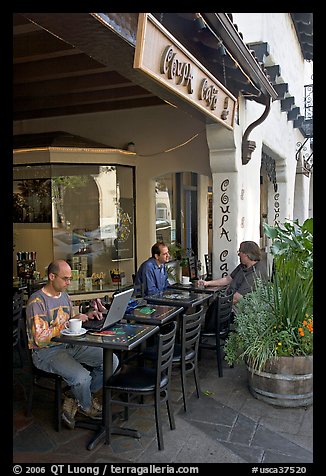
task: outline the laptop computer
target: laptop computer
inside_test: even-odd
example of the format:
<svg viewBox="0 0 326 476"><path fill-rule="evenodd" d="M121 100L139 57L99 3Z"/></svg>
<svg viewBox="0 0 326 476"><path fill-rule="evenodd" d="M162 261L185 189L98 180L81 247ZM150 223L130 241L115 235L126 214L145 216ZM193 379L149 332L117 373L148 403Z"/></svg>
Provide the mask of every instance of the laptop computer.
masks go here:
<svg viewBox="0 0 326 476"><path fill-rule="evenodd" d="M100 331L104 330L118 322L123 318L127 308L129 300L130 300L134 290L133 288L126 290L113 295L113 300L107 313L105 317L101 320L94 319L83 322L82 327L87 330Z"/></svg>

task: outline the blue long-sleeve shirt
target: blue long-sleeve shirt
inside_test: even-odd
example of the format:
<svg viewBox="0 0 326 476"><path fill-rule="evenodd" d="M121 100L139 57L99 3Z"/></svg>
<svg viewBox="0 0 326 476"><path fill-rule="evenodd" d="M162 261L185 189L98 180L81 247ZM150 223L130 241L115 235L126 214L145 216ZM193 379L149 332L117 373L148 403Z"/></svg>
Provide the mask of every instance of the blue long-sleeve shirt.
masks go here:
<svg viewBox="0 0 326 476"><path fill-rule="evenodd" d="M151 257L149 259L142 263L137 272L135 279L135 289L140 291L143 296L153 295L165 290L169 286L167 269L163 263L159 268L155 259Z"/></svg>

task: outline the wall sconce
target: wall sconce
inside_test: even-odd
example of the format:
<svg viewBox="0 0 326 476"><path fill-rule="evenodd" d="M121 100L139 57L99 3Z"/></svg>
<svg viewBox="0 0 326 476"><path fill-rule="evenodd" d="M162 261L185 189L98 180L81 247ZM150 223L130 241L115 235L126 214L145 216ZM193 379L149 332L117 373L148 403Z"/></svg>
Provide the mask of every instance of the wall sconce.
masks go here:
<svg viewBox="0 0 326 476"><path fill-rule="evenodd" d="M133 142L129 142L127 145L127 150L131 152L136 152L136 150L135 143Z"/></svg>

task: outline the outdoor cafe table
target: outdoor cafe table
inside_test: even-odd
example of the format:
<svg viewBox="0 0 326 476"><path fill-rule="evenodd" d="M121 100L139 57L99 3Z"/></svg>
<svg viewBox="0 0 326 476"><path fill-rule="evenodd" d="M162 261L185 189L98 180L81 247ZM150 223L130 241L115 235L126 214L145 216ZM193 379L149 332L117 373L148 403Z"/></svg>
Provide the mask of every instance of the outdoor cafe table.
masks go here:
<svg viewBox="0 0 326 476"><path fill-rule="evenodd" d="M148 304L158 304L172 306L182 306L186 310L190 308L197 308L206 302L210 299L211 295L206 293L196 293L192 291L187 291L176 289L171 289L169 288L164 291L160 293L148 296L145 298Z"/></svg>
<svg viewBox="0 0 326 476"><path fill-rule="evenodd" d="M134 309L124 315L124 319L128 321L144 323L151 324L159 326L161 332L162 327L173 320L177 320L184 315L184 307L179 307L167 305L155 305L153 304L149 305L147 304ZM141 347L141 351L137 358L141 359L142 352L148 342L147 340ZM148 346L153 347L153 342ZM154 337L154 341L157 337L157 333Z"/></svg>
<svg viewBox="0 0 326 476"><path fill-rule="evenodd" d="M58 342L86 346L103 347L103 387L113 372L113 350L129 351L133 349L158 331L160 327L152 325L121 323L121 322L111 327L107 330L111 334L99 335L93 335L88 332L80 337L70 337L66 335L55 337L51 340ZM106 421L105 416L106 412L105 405L105 399L103 396L103 413L102 422L96 425L97 432L94 438L89 443L87 447L91 451L100 441L105 439L105 425ZM118 427L113 427L111 433L135 437L140 438L140 434L136 430ZM86 427L94 429L93 422Z"/></svg>
<svg viewBox="0 0 326 476"><path fill-rule="evenodd" d="M168 289L174 289L193 292L198 293L210 294L213 299L214 299L221 290L225 289L225 286L205 286L207 287L201 286L201 287L194 283L192 283L189 285L185 285L181 283L176 283L172 285L170 285Z"/></svg>
<svg viewBox="0 0 326 476"><path fill-rule="evenodd" d="M153 305L148 306L148 305L141 306L132 310L124 315L124 319L128 321L133 321L141 323L154 325L161 326L172 320L178 316L184 311L184 307L179 307L167 305Z"/></svg>

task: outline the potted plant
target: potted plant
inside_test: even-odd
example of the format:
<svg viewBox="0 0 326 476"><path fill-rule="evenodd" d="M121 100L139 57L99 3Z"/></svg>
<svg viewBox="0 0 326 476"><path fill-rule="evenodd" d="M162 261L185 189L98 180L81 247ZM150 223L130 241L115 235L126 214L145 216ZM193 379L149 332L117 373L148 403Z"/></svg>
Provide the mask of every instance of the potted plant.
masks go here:
<svg viewBox="0 0 326 476"><path fill-rule="evenodd" d="M181 282L181 275L189 275L188 264L188 254L187 249L183 248L181 244L177 242L173 242L168 246L170 255L171 257L170 261L167 266L168 274L172 281L176 281ZM173 262L177 262L175 266Z"/></svg>
<svg viewBox="0 0 326 476"><path fill-rule="evenodd" d="M270 282L257 281L255 290L247 294L238 302L235 320L235 332L230 334L225 344L225 359L231 365L242 360L247 364L250 390L256 397L273 404L281 406L300 406L312 403L312 364L313 342L313 219L308 219L301 225L296 221L274 226L265 225L265 234L272 239L273 272Z"/></svg>

